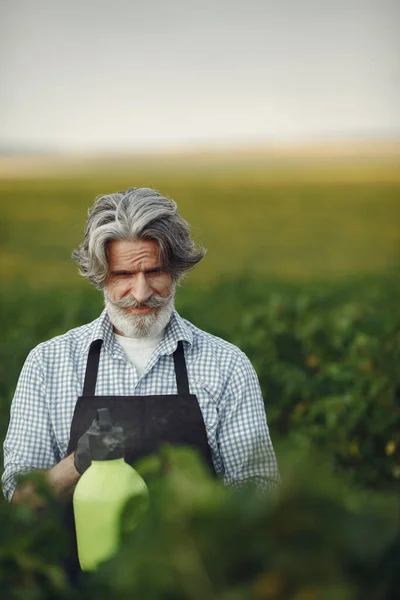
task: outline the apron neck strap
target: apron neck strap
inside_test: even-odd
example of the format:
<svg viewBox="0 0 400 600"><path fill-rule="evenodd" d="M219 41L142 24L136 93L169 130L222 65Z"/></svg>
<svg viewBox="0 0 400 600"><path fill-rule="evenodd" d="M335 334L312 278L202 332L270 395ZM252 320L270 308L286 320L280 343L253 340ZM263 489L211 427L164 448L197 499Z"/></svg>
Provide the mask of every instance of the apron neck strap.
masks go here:
<svg viewBox="0 0 400 600"><path fill-rule="evenodd" d="M98 370L99 365L100 353L103 341L102 339L97 339L91 343L89 351L86 369L83 391L83 396L95 396L95 392Z"/></svg>
<svg viewBox="0 0 400 600"><path fill-rule="evenodd" d="M95 391L99 365L100 355L103 339L97 339L91 343L88 356L83 391L83 396L95 396ZM189 395L190 391L182 341L180 339L177 348L173 354L178 395Z"/></svg>
<svg viewBox="0 0 400 600"><path fill-rule="evenodd" d="M173 354L178 395L190 395L189 385L187 372L184 354L183 341L179 340L177 348Z"/></svg>

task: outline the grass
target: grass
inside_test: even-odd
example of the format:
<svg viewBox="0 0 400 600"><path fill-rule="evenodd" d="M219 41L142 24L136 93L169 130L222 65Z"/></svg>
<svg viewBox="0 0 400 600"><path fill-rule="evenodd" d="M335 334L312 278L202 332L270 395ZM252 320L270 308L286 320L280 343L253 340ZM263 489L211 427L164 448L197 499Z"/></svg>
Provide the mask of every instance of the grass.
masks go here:
<svg viewBox="0 0 400 600"><path fill-rule="evenodd" d="M266 275L283 279L307 281L343 279L378 273L396 268L400 261L400 179L393 164L384 165L372 162L314 165L298 163L268 165L261 162L238 164L203 164L179 166L177 161L118 165L115 159L107 163L77 168L73 172L33 177L4 177L0 181L2 259L0 267L0 276L7 282L19 280L34 286L78 283L76 267L70 258L71 250L80 243L87 211L97 195L126 188L133 185L154 187L177 201L181 213L192 226L195 239L209 249L202 266L191 276L196 282L207 282L235 275Z"/></svg>

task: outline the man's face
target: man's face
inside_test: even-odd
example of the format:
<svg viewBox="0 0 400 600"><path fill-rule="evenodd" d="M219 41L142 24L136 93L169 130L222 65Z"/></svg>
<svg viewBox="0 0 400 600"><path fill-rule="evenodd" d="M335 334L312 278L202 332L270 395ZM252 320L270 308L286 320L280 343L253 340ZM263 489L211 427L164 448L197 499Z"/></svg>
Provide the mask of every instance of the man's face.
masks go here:
<svg viewBox="0 0 400 600"><path fill-rule="evenodd" d="M175 291L175 285L171 273L165 271L160 261L157 242L148 240L139 240L133 241L121 240L112 242L108 245L108 255L109 277L104 291L106 308L117 333L131 337L143 337L157 335L162 331L169 321L174 307L173 303Z"/></svg>

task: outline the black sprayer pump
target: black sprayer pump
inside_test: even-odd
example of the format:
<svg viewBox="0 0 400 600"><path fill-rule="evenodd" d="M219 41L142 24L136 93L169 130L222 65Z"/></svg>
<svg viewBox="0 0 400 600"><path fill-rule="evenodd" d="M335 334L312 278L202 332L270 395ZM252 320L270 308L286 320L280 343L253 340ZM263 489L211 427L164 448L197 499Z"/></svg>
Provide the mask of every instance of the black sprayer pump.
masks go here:
<svg viewBox="0 0 400 600"><path fill-rule="evenodd" d="M124 458L124 433L121 427L114 426L109 410L105 408L97 410L96 418L88 431L89 445L90 453L92 461L112 460L120 458Z"/></svg>

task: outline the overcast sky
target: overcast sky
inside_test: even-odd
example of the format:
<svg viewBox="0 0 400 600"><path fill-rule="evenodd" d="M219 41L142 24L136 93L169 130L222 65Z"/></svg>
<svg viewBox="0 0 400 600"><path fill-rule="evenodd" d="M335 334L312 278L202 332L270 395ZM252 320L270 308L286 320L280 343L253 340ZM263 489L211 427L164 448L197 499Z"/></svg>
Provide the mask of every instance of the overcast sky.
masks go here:
<svg viewBox="0 0 400 600"><path fill-rule="evenodd" d="M50 147L69 150L105 150L178 147L231 143L265 143L327 138L390 136L400 135L400 0L394 0L97 0L0 0L0 147Z"/></svg>

